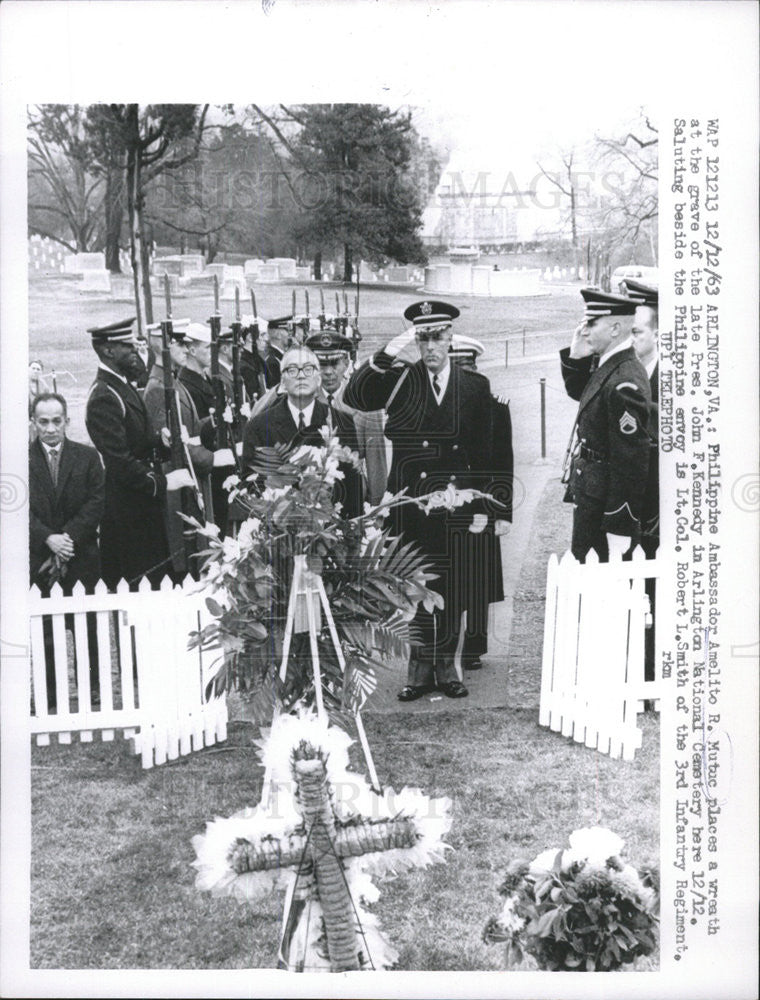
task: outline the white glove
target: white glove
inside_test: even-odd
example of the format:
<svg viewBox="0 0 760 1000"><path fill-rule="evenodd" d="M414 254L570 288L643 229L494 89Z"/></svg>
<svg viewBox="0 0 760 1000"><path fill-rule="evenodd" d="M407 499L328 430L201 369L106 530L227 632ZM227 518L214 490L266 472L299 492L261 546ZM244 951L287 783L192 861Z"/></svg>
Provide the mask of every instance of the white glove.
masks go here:
<svg viewBox="0 0 760 1000"><path fill-rule="evenodd" d="M169 492L175 491L184 487L189 487L194 488L195 484L189 471L185 468L181 468L170 472L166 476L166 487Z"/></svg>
<svg viewBox="0 0 760 1000"><path fill-rule="evenodd" d="M199 436L194 437L188 437L185 443L190 446L201 446L201 441Z"/></svg>
<svg viewBox="0 0 760 1000"><path fill-rule="evenodd" d="M506 520L500 519L495 519L495 536L504 536L508 534L511 526L510 522Z"/></svg>
<svg viewBox="0 0 760 1000"><path fill-rule="evenodd" d="M413 329L405 331L392 339L384 348L385 353L398 360L415 361L418 359L419 355L415 339L415 333Z"/></svg>
<svg viewBox="0 0 760 1000"><path fill-rule="evenodd" d="M487 515L483 514L474 514L472 523L468 529L471 533L481 533L486 527L488 520Z"/></svg>
<svg viewBox="0 0 760 1000"><path fill-rule="evenodd" d="M238 456L242 456L243 448L243 443L244 442L240 441L235 443L235 451Z"/></svg>
<svg viewBox="0 0 760 1000"><path fill-rule="evenodd" d="M224 448L213 451L213 468L231 466L235 464L235 460L232 450L228 448Z"/></svg>
<svg viewBox="0 0 760 1000"><path fill-rule="evenodd" d="M631 543L630 537L607 533L606 535L610 557L617 554L621 557L627 552L630 547Z"/></svg>

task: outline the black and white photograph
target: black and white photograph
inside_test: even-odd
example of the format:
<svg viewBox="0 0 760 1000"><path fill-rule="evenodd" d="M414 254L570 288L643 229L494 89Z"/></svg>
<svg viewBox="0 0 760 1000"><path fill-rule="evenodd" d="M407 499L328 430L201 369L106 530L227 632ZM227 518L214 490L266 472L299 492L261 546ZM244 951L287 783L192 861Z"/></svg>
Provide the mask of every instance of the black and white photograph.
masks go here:
<svg viewBox="0 0 760 1000"><path fill-rule="evenodd" d="M4 995L504 996L752 997L757 964L757 94L737 91L757 62L757 9L741 3L419 3L47 4L20 2L0 12L36 68L4 61L2 359L2 978ZM698 72L712 57L724 76L712 90ZM663 59L689 50L680 70Z"/></svg>

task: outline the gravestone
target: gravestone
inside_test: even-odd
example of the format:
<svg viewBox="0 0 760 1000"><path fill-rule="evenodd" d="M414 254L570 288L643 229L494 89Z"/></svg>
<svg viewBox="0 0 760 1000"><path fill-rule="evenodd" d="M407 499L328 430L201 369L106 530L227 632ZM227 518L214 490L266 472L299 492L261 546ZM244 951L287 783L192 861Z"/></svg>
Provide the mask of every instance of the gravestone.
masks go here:
<svg viewBox="0 0 760 1000"><path fill-rule="evenodd" d="M406 265L393 265L388 268L388 277L390 282L397 283L406 283L410 280L409 269Z"/></svg>
<svg viewBox="0 0 760 1000"><path fill-rule="evenodd" d="M212 275L216 274L221 285L225 281L227 270L227 265L223 263L212 263L205 266L204 274L208 275Z"/></svg>
<svg viewBox="0 0 760 1000"><path fill-rule="evenodd" d="M269 261L260 266L258 277L259 282L275 282L280 280L280 275L279 264Z"/></svg>
<svg viewBox="0 0 760 1000"><path fill-rule="evenodd" d="M469 294L472 290L472 264L469 262L452 261L450 265L451 271L451 280L450 291L455 294L460 293Z"/></svg>
<svg viewBox="0 0 760 1000"><path fill-rule="evenodd" d="M297 266L295 270L295 274L296 280L303 282L311 280L311 268L308 266Z"/></svg>
<svg viewBox="0 0 760 1000"><path fill-rule="evenodd" d="M296 260L293 258L275 257L268 260L267 263L278 265L280 279L296 279Z"/></svg>
<svg viewBox="0 0 760 1000"><path fill-rule="evenodd" d="M88 268L81 273L80 291L102 291L111 294L111 277L110 272L104 269L94 269Z"/></svg>
<svg viewBox="0 0 760 1000"><path fill-rule="evenodd" d="M249 259L244 262L244 271L246 275L254 275L258 274L260 268L264 262L262 259Z"/></svg>
<svg viewBox="0 0 760 1000"><path fill-rule="evenodd" d="M179 257L182 266L181 275L183 278L202 273L204 269L204 257L200 254L186 254Z"/></svg>
<svg viewBox="0 0 760 1000"><path fill-rule="evenodd" d="M96 253L80 253L68 255L64 258L64 271L68 274L81 274L87 271L105 271L105 255L101 252Z"/></svg>
<svg viewBox="0 0 760 1000"><path fill-rule="evenodd" d="M248 290L245 277L243 276L229 278L225 280L220 293L220 299L223 301L234 301L236 289L242 301L248 294ZM238 270L243 271L239 268Z"/></svg>

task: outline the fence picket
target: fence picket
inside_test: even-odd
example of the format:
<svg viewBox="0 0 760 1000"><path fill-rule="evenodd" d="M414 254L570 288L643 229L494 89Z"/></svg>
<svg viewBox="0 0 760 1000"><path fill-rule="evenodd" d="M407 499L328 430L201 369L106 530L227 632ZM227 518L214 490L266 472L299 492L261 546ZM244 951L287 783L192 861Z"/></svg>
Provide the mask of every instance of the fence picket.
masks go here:
<svg viewBox="0 0 760 1000"><path fill-rule="evenodd" d="M660 683L644 681L644 632L647 607L645 579L663 575L663 564L660 558L649 560L638 546L629 562L615 555L610 562L600 563L596 552L590 551L583 566L568 552L558 561L553 554L548 564L539 724L615 758L632 760L642 744L642 734L637 724L637 702L643 698L660 698Z"/></svg>
<svg viewBox="0 0 760 1000"><path fill-rule="evenodd" d="M195 582L187 579L183 587L174 587L167 577L158 591L153 591L148 580L141 581L135 594L123 580L111 594L101 581L90 595L78 584L67 598L57 586L49 598L43 598L36 587L30 589L30 652L34 713L30 720L30 732L39 746L50 745L50 734L57 734L59 744L71 742L73 732L87 743L96 728L106 742L120 729L148 768L226 738L226 703L224 697L205 703L205 663L202 651L187 648L190 631L197 631L205 601ZM48 708L43 620L52 623L57 709L53 715ZM100 706L92 705L87 615L95 615L100 693ZM69 699L68 655L65 616L73 616L73 651L75 659L75 703Z"/></svg>

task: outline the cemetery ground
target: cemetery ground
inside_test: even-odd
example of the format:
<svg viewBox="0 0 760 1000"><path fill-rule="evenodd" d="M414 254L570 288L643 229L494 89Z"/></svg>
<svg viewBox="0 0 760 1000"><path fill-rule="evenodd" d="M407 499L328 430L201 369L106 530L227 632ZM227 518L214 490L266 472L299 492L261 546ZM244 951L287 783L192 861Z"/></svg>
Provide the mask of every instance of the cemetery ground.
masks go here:
<svg viewBox="0 0 760 1000"><path fill-rule="evenodd" d="M481 943L483 925L502 905L497 889L509 860L533 857L547 847L564 846L573 829L601 824L626 840L625 856L638 866L659 866L659 723L657 714L639 715L644 744L633 762L617 761L537 726L546 559L550 551L562 551L567 526L560 515L557 482L550 482L539 505L540 541L525 560L516 602L511 646L523 652L509 661L509 703L506 708L478 709L461 702L437 713L364 714L368 736L381 782L398 790L406 785L421 787L430 797L449 796L454 820L446 840L452 847L445 863L380 880L380 899L372 908L400 956L400 970L494 970L503 968L503 948ZM277 890L253 909L230 898L217 899L194 888L192 836L204 831L206 822L258 803L263 772L251 740L259 736L251 723L232 723L228 743L144 772L123 741L32 749L31 964L37 968L272 968L276 962L284 892ZM634 964L641 971L657 967L657 954ZM361 771L361 757L353 746L352 766Z"/></svg>
<svg viewBox="0 0 760 1000"><path fill-rule="evenodd" d="M633 762L616 761L537 726L546 567L549 554L565 552L570 538L570 506L563 504L558 476L576 406L564 393L556 355L582 314L577 288L566 286L532 299L477 299L445 295L463 311L456 328L485 342L481 370L490 378L493 391L510 399L515 453L515 530L528 520L529 541L520 557L504 542L505 575L515 579L507 655L491 674L508 672L506 700L482 704L476 696L452 704L441 698L434 711L398 710L365 714L365 724L381 782L398 790L406 784L452 800L453 820L446 863L380 881L380 901L372 908L400 955L399 968L410 970L482 970L503 968L503 949L481 943L484 922L501 908L497 889L507 862L516 857L530 859L547 847L565 845L572 830L599 823L626 839L626 856L639 866L659 864L659 719L655 714L639 715L644 744ZM251 740L259 735L249 723L232 723L228 742L146 772L123 741L33 748L31 963L36 968L271 968L276 961L283 897L279 890L254 910L231 899L215 899L194 889L192 837L210 820L258 803L263 773ZM130 305L72 293L70 282L36 279L30 284L30 356L42 359L46 369L75 373L58 381L71 406L70 437L85 442L84 403L97 366L85 328L130 315ZM425 295L417 289L361 287L360 360L404 328L403 309ZM292 285L256 287L259 313L268 318L290 313ZM174 316L206 320L214 304L210 293L176 298ZM546 460L541 459L539 378L546 379ZM327 312L335 311L335 285L325 290ZM319 311L319 293L309 286L312 317ZM656 968L657 956L637 962L636 969ZM221 303L224 321L232 319L232 302ZM297 312L303 312L303 286L298 287ZM156 318L163 317L163 302L157 295ZM509 368L503 365L509 339Z"/></svg>

